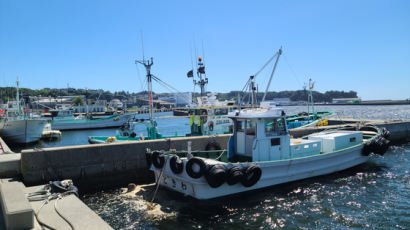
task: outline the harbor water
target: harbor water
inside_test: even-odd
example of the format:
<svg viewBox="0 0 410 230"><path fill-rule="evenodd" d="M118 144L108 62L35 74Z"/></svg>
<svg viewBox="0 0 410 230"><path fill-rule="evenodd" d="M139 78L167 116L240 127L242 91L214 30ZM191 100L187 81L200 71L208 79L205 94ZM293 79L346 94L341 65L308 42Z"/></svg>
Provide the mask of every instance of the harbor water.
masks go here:
<svg viewBox="0 0 410 230"><path fill-rule="evenodd" d="M139 196L124 196L121 189L117 189L84 195L81 199L115 229L270 229L274 228L297 229L410 229L410 142L393 147L383 156L374 156L366 163L353 168L332 174L280 185L254 192L210 201L197 201L172 192L166 191L160 188L162 211L170 215L160 218L149 218L146 205L142 204ZM318 106L314 109L321 111L328 110L336 112L338 117L365 119L410 119L410 106L405 104L400 106ZM56 142L40 142L37 147L42 147L87 144L87 137L91 135L102 135L115 136L115 129L63 132L63 138ZM189 133L189 118L169 118L170 113L156 114L165 118L157 120L159 129L164 135L172 135ZM305 107L297 106L283 107L288 114L306 111ZM140 132L144 132L145 127L141 126Z"/></svg>

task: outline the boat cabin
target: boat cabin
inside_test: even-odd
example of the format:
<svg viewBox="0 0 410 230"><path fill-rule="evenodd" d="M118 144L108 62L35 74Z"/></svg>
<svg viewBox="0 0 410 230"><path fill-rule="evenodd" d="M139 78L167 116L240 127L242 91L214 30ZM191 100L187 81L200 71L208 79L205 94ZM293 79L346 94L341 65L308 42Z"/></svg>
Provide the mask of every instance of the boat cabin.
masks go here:
<svg viewBox="0 0 410 230"><path fill-rule="evenodd" d="M283 109L273 108L261 108L245 109L231 113L227 116L233 120L234 126L233 135L229 142L229 148L228 157L231 162L240 161L246 161L253 162L281 160L317 154L320 154L321 146L321 140L290 139L285 116Z"/></svg>
<svg viewBox="0 0 410 230"><path fill-rule="evenodd" d="M208 106L204 107L199 107L191 110L190 122L191 130L191 135L194 136L201 135L205 135L224 134L231 133L232 125L232 121L227 117L228 113L232 112L237 107L231 106Z"/></svg>

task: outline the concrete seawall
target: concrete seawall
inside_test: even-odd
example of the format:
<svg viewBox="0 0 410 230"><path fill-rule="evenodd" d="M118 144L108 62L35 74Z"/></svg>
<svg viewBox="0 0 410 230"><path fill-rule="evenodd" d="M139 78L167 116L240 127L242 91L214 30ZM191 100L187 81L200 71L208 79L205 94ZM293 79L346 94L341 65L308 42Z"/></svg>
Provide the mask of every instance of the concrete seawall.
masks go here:
<svg viewBox="0 0 410 230"><path fill-rule="evenodd" d="M192 142L192 149L197 150L204 149L208 143L216 141L221 144L221 148L225 148L230 135L218 135L216 136L210 136L188 137L143 141L103 144L37 149L23 150L21 154L21 173L24 183L32 185L46 183L51 180L60 180L69 178L74 180L81 185L82 183L103 184L113 184L120 183L124 179L123 183L153 181L152 173L148 170L145 155L147 147L153 150L167 150L171 149L182 150L186 150L188 140Z"/></svg>

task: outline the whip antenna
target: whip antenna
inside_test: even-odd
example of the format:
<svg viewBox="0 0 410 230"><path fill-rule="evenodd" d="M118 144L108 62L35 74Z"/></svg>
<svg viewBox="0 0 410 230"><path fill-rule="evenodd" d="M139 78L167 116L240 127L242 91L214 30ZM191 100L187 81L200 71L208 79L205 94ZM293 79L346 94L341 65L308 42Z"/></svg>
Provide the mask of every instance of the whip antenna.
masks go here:
<svg viewBox="0 0 410 230"><path fill-rule="evenodd" d="M143 33L141 29L140 33L141 37L142 53L143 62L145 62L144 49L143 37Z"/></svg>

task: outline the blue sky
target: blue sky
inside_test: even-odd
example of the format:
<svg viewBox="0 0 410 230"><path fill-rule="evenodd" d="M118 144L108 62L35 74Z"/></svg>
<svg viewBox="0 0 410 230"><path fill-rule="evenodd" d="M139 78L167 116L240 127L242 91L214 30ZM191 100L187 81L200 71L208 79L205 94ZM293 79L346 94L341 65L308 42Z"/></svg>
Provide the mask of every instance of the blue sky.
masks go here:
<svg viewBox="0 0 410 230"><path fill-rule="evenodd" d="M123 90L133 92L142 91L141 80L145 72L143 68L136 69L134 61L142 57L140 31L143 31L145 56L154 58L152 73L181 91L193 91L192 81L186 78L186 73L191 67L191 53L195 53L192 47L196 47L197 55L204 56L209 84L207 90L221 92L242 89L249 76L253 74L283 45L283 52L270 89L275 91L300 89L310 76L315 82L315 90L322 92L329 90L356 90L362 99L410 99L410 1L242 1L72 1L38 0L34 1L0 0L0 86L14 85L15 77L19 76L22 87L39 88L62 88L68 86L78 88L100 88L113 91ZM270 66L256 78L260 90L265 88L272 66ZM170 92L159 85L154 84L154 92Z"/></svg>

